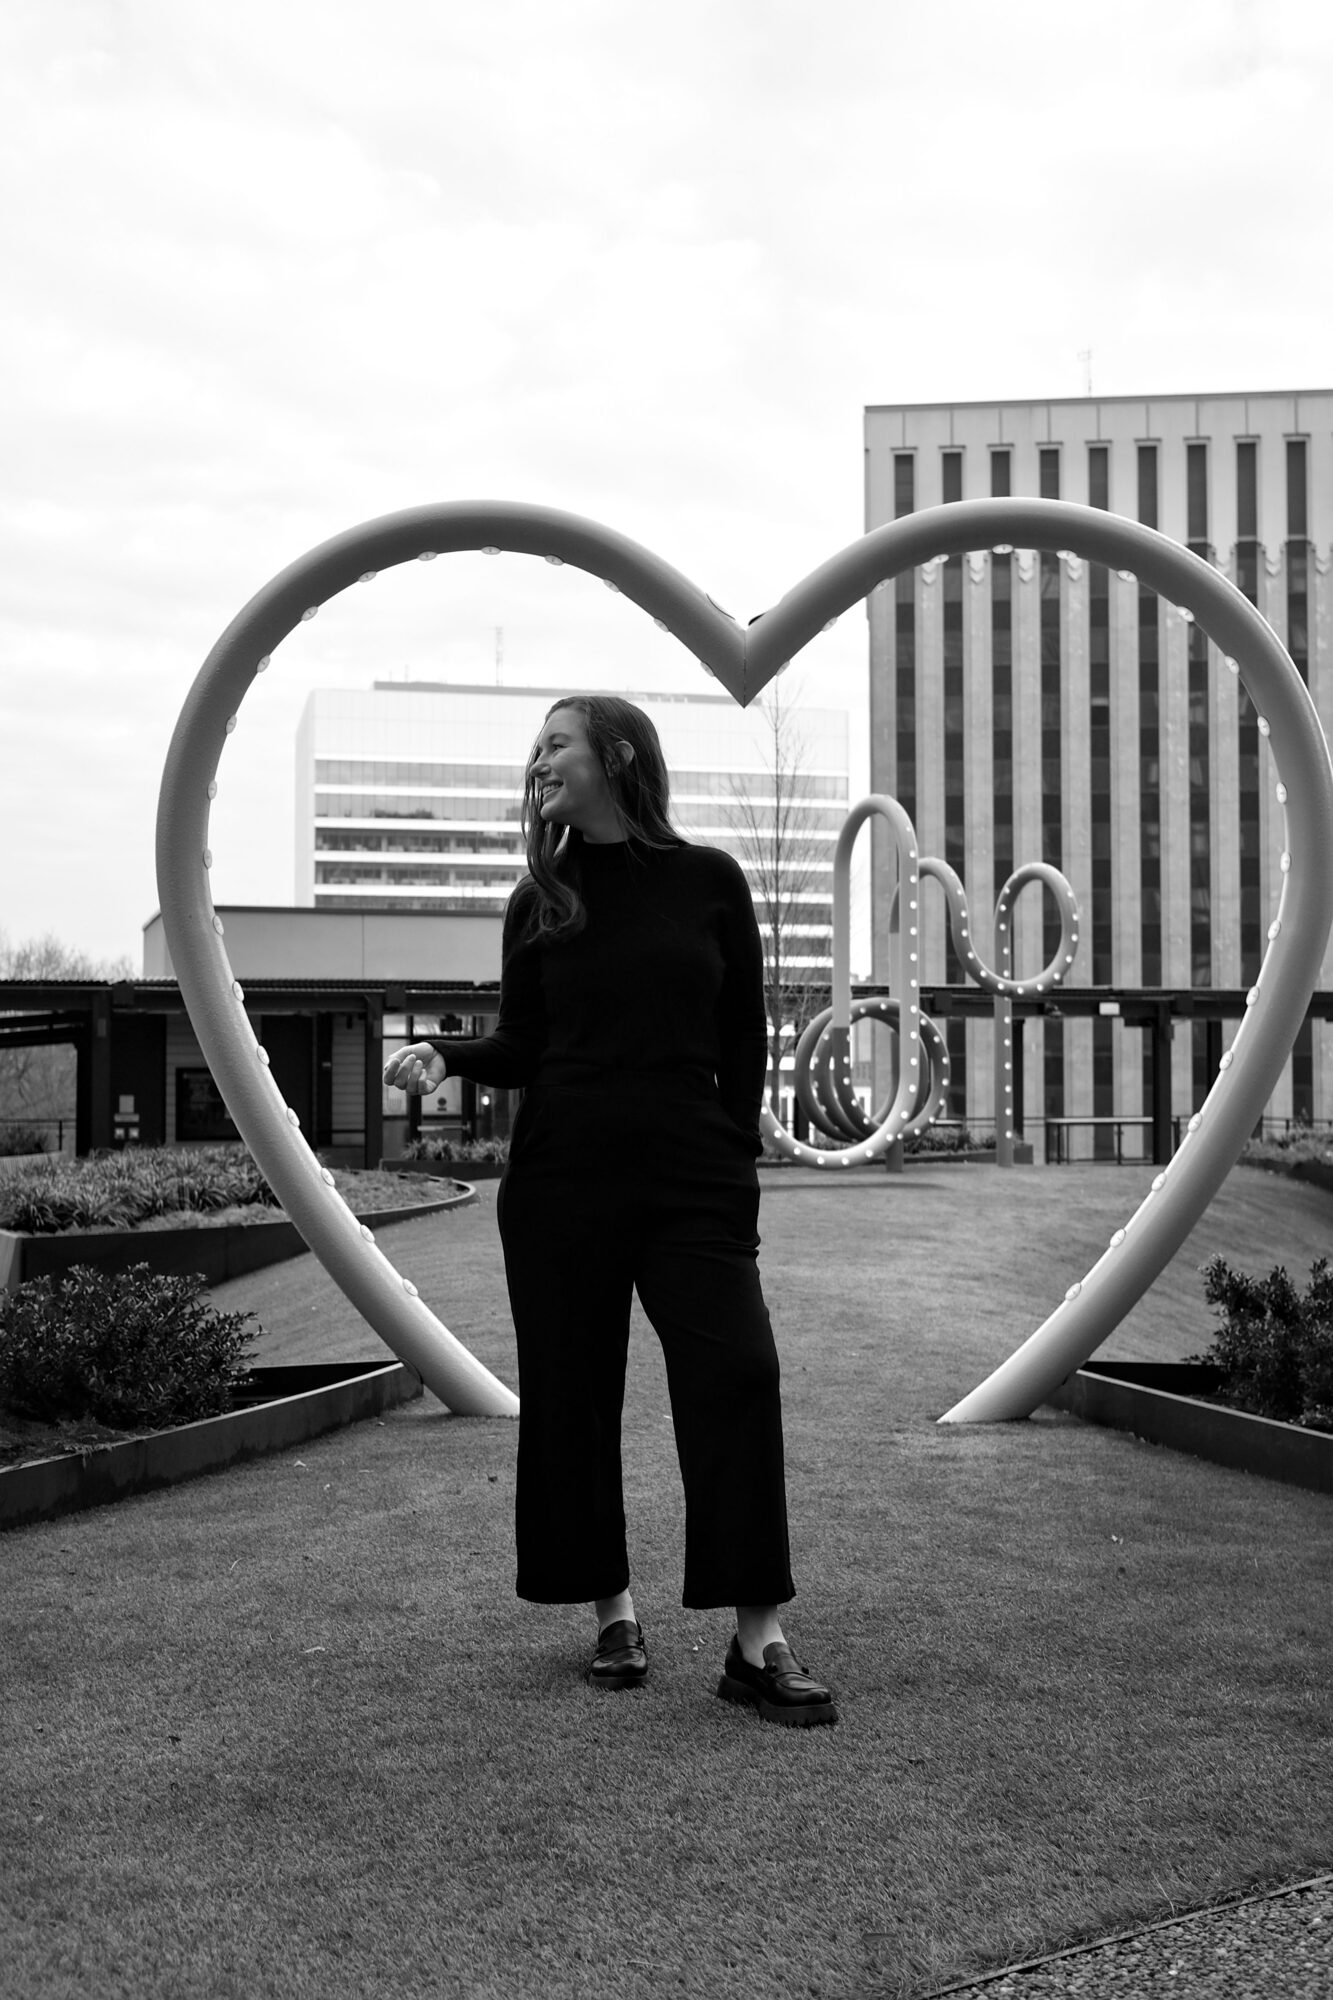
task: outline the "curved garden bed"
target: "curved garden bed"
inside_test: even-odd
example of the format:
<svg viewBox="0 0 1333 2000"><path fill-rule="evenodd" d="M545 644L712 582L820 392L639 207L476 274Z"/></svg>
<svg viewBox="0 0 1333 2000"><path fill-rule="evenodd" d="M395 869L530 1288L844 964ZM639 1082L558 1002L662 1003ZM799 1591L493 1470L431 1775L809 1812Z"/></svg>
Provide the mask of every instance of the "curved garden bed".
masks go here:
<svg viewBox="0 0 1333 2000"><path fill-rule="evenodd" d="M255 1369L233 1394L237 1406L227 1413L165 1430L111 1437L91 1444L76 1441L59 1453L0 1468L0 1530L14 1528L180 1482L255 1457L286 1448L422 1395L421 1378L406 1364L373 1361Z"/></svg>
<svg viewBox="0 0 1333 2000"><path fill-rule="evenodd" d="M1319 1158L1297 1158L1290 1160L1271 1156L1242 1158L1241 1164L1259 1170L1302 1181L1333 1194L1333 1162Z"/></svg>
<svg viewBox="0 0 1333 2000"><path fill-rule="evenodd" d="M295 1224L280 1215L250 1221L216 1224L205 1221L186 1227L29 1234L0 1230L0 1290L46 1275L61 1275L79 1263L120 1270L130 1263L147 1263L153 1271L170 1274L201 1273L209 1287L303 1253L307 1247ZM391 1208L353 1207L357 1220L374 1229L467 1205L478 1199L473 1187L435 1175L448 1193Z"/></svg>
<svg viewBox="0 0 1333 2000"><path fill-rule="evenodd" d="M1090 1362L1073 1374L1047 1399L1049 1405L1093 1423L1128 1431L1145 1441L1166 1446L1226 1466L1322 1492L1333 1492L1333 1434L1244 1412L1206 1398L1217 1388L1223 1371L1207 1363Z"/></svg>

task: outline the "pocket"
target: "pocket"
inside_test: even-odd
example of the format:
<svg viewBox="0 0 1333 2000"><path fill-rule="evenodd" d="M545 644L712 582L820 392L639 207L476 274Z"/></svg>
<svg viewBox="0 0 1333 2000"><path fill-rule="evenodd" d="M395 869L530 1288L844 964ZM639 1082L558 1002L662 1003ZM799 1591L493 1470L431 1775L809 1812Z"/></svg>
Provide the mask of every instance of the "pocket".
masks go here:
<svg viewBox="0 0 1333 2000"><path fill-rule="evenodd" d="M516 1113L510 1135L509 1165L524 1164L535 1155L539 1158L550 1140L552 1111L550 1105L530 1093L525 1095Z"/></svg>
<svg viewBox="0 0 1333 2000"><path fill-rule="evenodd" d="M515 1115L510 1135L509 1154L510 1159L523 1150L529 1141L534 1114L531 1098L525 1095L521 1102Z"/></svg>
<svg viewBox="0 0 1333 2000"><path fill-rule="evenodd" d="M757 1160L763 1150L763 1141L760 1132L742 1127L719 1100L716 1105L719 1120L733 1144L743 1148L749 1160Z"/></svg>

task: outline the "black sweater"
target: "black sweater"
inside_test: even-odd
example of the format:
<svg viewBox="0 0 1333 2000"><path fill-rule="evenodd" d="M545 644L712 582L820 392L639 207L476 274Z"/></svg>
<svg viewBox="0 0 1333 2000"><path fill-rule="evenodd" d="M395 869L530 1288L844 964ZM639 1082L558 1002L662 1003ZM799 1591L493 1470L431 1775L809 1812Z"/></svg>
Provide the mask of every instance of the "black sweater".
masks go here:
<svg viewBox="0 0 1333 2000"><path fill-rule="evenodd" d="M718 1095L733 1120L756 1140L768 1051L762 948L748 883L737 861L720 850L686 843L663 851L628 842L591 845L579 840L574 857L587 914L586 926L566 942L542 945L526 936L538 892L526 876L512 892L504 919L499 1017L494 1034L480 1039L432 1038L432 1046L445 1056L447 1073L505 1089L540 1084L597 1092L668 1091L676 1098Z"/></svg>

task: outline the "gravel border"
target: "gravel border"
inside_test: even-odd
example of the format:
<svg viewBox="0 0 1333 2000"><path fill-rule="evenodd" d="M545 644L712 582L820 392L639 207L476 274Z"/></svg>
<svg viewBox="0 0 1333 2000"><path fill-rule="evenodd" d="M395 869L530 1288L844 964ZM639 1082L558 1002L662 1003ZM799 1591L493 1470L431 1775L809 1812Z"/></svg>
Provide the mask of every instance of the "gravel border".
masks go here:
<svg viewBox="0 0 1333 2000"><path fill-rule="evenodd" d="M920 2000L977 1995L987 2000L1067 2000L1067 1996L1108 1996L1108 2000L1142 2000L1142 1996L1171 1993L1185 2000L1325 2000L1333 1993L1333 1874L1324 1874L1283 1888L1252 1895L1006 1967L977 1979L933 1989Z"/></svg>

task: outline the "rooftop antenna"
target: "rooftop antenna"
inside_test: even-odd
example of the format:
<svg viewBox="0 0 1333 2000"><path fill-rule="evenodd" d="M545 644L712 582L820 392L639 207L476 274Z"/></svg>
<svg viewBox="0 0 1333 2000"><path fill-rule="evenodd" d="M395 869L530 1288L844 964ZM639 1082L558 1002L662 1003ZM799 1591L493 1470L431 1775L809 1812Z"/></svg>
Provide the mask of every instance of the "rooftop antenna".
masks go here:
<svg viewBox="0 0 1333 2000"><path fill-rule="evenodd" d="M1092 365L1093 351L1089 348L1079 351L1078 358L1083 367L1084 379L1084 394L1089 397L1093 394L1092 371Z"/></svg>
<svg viewBox="0 0 1333 2000"><path fill-rule="evenodd" d="M504 642L503 627L497 626L495 630L495 683L497 687L502 686L503 663L504 657Z"/></svg>

